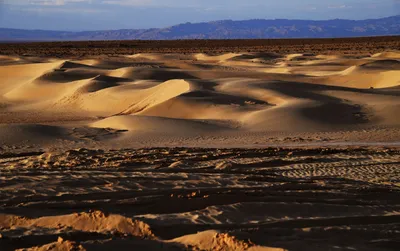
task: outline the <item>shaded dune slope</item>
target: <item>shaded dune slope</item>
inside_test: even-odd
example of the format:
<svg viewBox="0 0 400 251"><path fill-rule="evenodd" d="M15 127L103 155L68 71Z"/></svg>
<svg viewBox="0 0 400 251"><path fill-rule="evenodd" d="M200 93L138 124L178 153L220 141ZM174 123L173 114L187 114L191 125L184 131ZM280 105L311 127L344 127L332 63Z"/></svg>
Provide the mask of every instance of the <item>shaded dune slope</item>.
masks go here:
<svg viewBox="0 0 400 251"><path fill-rule="evenodd" d="M174 131L173 124L177 125L175 130L177 134L184 132L185 124L195 132L204 126L198 126L199 120L218 128L223 123L231 123L230 129L253 131L318 131L377 126L398 126L400 122L389 115L400 107L399 94L396 88L400 83L400 65L396 52L388 52L370 57L360 58L307 54L282 55L263 53L257 53L212 55L200 54L189 56L154 54L140 54L126 57L113 61L103 61L99 59L18 65L1 66L0 73L12 72L11 78L19 83L11 86L10 79L0 86L3 94L1 100L17 110L65 111L93 116L110 117L91 125L99 127L139 131ZM16 74L16 70L25 70L23 77ZM206 67L197 67L199 63Z"/></svg>

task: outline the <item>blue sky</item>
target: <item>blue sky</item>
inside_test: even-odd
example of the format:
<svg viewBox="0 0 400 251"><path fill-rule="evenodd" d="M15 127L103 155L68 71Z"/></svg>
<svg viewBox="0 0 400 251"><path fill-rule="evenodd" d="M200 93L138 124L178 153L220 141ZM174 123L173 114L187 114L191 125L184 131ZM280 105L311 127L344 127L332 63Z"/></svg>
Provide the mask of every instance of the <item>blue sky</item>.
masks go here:
<svg viewBox="0 0 400 251"><path fill-rule="evenodd" d="M357 19L377 18L400 14L400 0L272 0L0 0L0 27L32 29L71 30L92 30L167 27L176 24L187 22L198 22L228 19L238 20L259 18L268 19L282 18L293 19L332 19L336 18Z"/></svg>

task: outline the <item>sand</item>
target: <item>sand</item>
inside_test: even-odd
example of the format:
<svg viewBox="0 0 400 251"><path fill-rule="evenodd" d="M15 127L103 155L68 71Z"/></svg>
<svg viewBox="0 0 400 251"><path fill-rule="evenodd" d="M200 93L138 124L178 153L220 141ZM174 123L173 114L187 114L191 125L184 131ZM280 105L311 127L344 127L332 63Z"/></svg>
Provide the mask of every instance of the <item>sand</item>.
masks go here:
<svg viewBox="0 0 400 251"><path fill-rule="evenodd" d="M398 243L399 224L400 106L400 51L383 51L377 54L357 55L300 53L290 54L243 52L216 54L143 53L131 55L54 58L18 56L0 56L0 250L7 250L250 250L394 250Z"/></svg>
<svg viewBox="0 0 400 251"><path fill-rule="evenodd" d="M399 167L400 151L395 149L342 147L338 148L310 148L226 149L172 148L115 150L111 151L82 149L59 152L35 152L20 154L3 154L0 158L1 177L0 214L1 235L0 244L3 250L30 248L34 250L97 250L129 250L133 249L148 250L322 250L348 249L353 250L394 250L397 244L400 220L398 199L400 183Z"/></svg>
<svg viewBox="0 0 400 251"><path fill-rule="evenodd" d="M42 58L38 63L33 63L25 58L3 56L0 68L0 116L2 131L0 135L4 149L31 147L50 150L80 147L96 147L100 144L106 147L128 147L173 146L178 140L182 146L206 145L206 140L213 139L215 146L247 145L268 146L283 139L306 136L309 141L316 141L329 132L337 137L327 137L327 142L339 144L350 140L363 143L373 143L378 136L381 141L398 142L400 121L394 114L400 109L399 91L400 79L400 52L390 51L364 57L344 55L317 55L309 53L284 55L269 53L231 53L219 55L195 54L143 54L120 56L111 58L61 59Z"/></svg>

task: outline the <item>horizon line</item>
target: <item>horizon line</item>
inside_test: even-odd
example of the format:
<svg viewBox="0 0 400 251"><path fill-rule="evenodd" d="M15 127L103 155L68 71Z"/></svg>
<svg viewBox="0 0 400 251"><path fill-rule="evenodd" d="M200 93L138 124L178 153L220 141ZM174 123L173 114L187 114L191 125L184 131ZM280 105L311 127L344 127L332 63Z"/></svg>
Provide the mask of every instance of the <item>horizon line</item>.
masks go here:
<svg viewBox="0 0 400 251"><path fill-rule="evenodd" d="M384 19L389 18L396 17L400 17L400 13L399 15L395 15L387 16L379 18L357 19L345 19L341 18L325 19L295 19L281 18L269 19L265 18L243 19L238 20L230 19L223 19L211 21L197 22L184 22L169 26L164 27L142 28L135 28L113 29L108 29L86 30L60 30L48 29L50 30L44 29L26 29L18 28L0 27L0 29L17 30L35 31L58 32L74 33L85 32L107 31L111 31L134 30L140 30L163 29L170 28L172 27L185 24L207 24L211 23L227 21L238 22L259 20L270 21L284 20L289 21L311 21L320 22L340 20L345 21L364 21Z"/></svg>

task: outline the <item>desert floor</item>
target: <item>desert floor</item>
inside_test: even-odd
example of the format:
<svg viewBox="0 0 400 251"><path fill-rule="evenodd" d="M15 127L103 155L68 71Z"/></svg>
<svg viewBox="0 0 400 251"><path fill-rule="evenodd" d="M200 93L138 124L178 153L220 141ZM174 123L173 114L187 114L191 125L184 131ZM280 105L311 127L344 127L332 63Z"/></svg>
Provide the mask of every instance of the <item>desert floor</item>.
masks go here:
<svg viewBox="0 0 400 251"><path fill-rule="evenodd" d="M34 250L328 250L396 250L400 243L400 52L393 49L370 53L364 51L335 53L325 44L322 53L234 52L224 53L141 53L125 55L65 55L61 57L8 53L0 58L0 250L29 249Z"/></svg>

